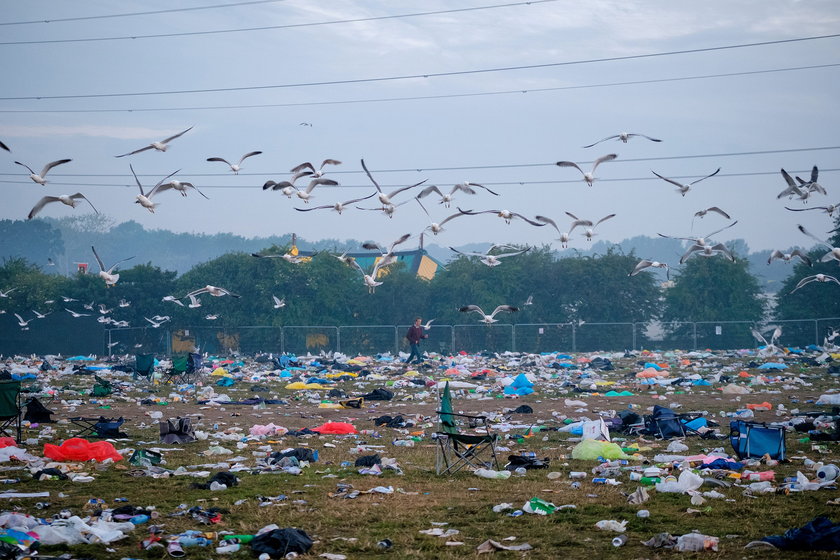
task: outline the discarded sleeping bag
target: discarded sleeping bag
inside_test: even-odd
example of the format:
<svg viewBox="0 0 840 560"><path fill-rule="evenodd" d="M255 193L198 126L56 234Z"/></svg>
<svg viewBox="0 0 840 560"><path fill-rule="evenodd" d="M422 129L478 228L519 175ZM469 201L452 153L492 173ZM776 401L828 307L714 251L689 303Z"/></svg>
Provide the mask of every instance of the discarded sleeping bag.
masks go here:
<svg viewBox="0 0 840 560"><path fill-rule="evenodd" d="M48 443L44 445L44 456L55 461L78 461L80 462L92 460L103 462L108 459L115 461L121 460L122 456L117 452L112 444L106 441L90 442L81 438L71 438L66 440L59 446Z"/></svg>
<svg viewBox="0 0 840 560"><path fill-rule="evenodd" d="M250 543L252 552L256 555L266 553L272 558L284 558L288 553L293 552L300 554L306 554L311 548L314 542L303 530L294 528L284 528L270 531L256 536Z"/></svg>
<svg viewBox="0 0 840 560"><path fill-rule="evenodd" d="M322 434L340 435L353 434L358 433L352 424L341 422L328 422L312 429L312 431Z"/></svg>
<svg viewBox="0 0 840 560"><path fill-rule="evenodd" d="M373 400L384 401L389 401L394 397L394 393L390 391L383 388L378 388L367 394L360 396L369 401Z"/></svg>
<svg viewBox="0 0 840 560"><path fill-rule="evenodd" d="M210 489L213 482L223 484L229 488L239 485L239 480L233 473L221 471L216 473L205 483L192 483L190 488L201 489Z"/></svg>
<svg viewBox="0 0 840 560"><path fill-rule="evenodd" d="M760 540L769 543L780 549L787 550L840 550L840 524L834 524L829 518L821 516L813 519L802 527L789 529L782 535L767 536Z"/></svg>
<svg viewBox="0 0 840 560"><path fill-rule="evenodd" d="M523 467L527 470L536 469L545 469L549 468L550 458L547 457L541 460L535 457L531 457L522 455L509 455L508 458L509 462L505 465L504 469L513 472L518 468Z"/></svg>
<svg viewBox="0 0 840 560"><path fill-rule="evenodd" d="M369 468L375 465L381 464L381 457L377 454L372 455L367 455L359 457L355 460L354 467L360 467Z"/></svg>

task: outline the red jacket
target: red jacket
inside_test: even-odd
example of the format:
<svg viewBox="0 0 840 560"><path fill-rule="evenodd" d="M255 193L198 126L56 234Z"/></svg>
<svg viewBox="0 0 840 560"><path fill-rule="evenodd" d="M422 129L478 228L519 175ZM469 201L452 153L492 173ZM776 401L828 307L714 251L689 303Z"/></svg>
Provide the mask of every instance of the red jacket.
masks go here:
<svg viewBox="0 0 840 560"><path fill-rule="evenodd" d="M406 337L410 343L414 344L418 344L421 339L426 338L428 336L423 334L423 326L418 326L412 325L407 332Z"/></svg>

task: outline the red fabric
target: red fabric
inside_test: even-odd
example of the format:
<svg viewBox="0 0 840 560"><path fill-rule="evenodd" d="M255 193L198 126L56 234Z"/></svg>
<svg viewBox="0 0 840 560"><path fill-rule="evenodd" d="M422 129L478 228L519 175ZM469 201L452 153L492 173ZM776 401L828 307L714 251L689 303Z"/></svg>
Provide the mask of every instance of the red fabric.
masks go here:
<svg viewBox="0 0 840 560"><path fill-rule="evenodd" d="M107 459L111 459L117 462L123 458L115 449L111 443L104 441L90 442L81 438L71 438L66 440L59 446L51 444L45 444L44 449L44 456L55 461L84 461L95 460L99 462L103 462Z"/></svg>
<svg viewBox="0 0 840 560"><path fill-rule="evenodd" d="M314 431L322 434L341 435L358 433L352 424L341 422L328 422L311 429Z"/></svg>
<svg viewBox="0 0 840 560"><path fill-rule="evenodd" d="M16 447L18 446L14 438L10 437L0 437L0 448L11 447Z"/></svg>

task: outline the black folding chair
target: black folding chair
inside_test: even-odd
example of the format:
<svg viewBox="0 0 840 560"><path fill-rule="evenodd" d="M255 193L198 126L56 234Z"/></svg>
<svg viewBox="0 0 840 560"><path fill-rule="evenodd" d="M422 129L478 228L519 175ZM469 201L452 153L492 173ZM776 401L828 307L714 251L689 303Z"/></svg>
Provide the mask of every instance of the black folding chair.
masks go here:
<svg viewBox="0 0 840 560"><path fill-rule="evenodd" d="M72 425L76 426L79 430L72 436L82 438L88 437L97 438L128 438L127 434L121 431L122 425L127 421L122 417L115 419L109 419L101 416L97 418L85 417L74 417L69 419Z"/></svg>
<svg viewBox="0 0 840 560"><path fill-rule="evenodd" d="M499 471L499 464L496 454L495 445L498 439L498 435L491 432L489 420L484 416L457 414L452 411L451 398L448 381L442 394L439 413L440 429L434 434L438 445L436 452L436 471L438 475L453 474L466 467L479 468L492 468ZM463 418L475 430L474 434L461 433L459 426L458 418Z"/></svg>
<svg viewBox="0 0 840 560"><path fill-rule="evenodd" d="M16 442L20 443L22 430L21 425L22 404L21 401L21 385L20 381L8 380L0 381L0 436L10 437L14 438Z"/></svg>

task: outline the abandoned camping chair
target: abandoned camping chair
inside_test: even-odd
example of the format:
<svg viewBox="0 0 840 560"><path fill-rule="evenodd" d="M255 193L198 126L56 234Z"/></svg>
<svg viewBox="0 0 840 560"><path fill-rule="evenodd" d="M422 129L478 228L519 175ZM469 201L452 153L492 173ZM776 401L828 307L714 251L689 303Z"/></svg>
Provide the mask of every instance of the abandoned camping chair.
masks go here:
<svg viewBox="0 0 840 560"><path fill-rule="evenodd" d="M110 419L101 416L97 418L85 417L74 417L69 419L71 423L78 428L78 431L71 436L73 437L84 438L88 437L97 438L127 438L129 435L119 430L125 422L124 418Z"/></svg>
<svg viewBox="0 0 840 560"><path fill-rule="evenodd" d="M21 386L20 381L8 380L0 381L0 436L9 437L14 438L16 442L20 443L21 439L21 415L22 411L21 400Z"/></svg>
<svg viewBox="0 0 840 560"><path fill-rule="evenodd" d="M767 454L772 459L783 461L786 457L785 429L781 427L771 427L764 423L752 422L740 420L730 422L730 443L739 459L754 458L760 458Z"/></svg>
<svg viewBox="0 0 840 560"><path fill-rule="evenodd" d="M442 394L438 413L440 420L439 431L435 433L435 438L438 444L436 452L436 471L438 475L453 474L466 467L499 469L495 446L499 435L491 433L488 419L484 416L476 416L453 413L449 384L447 381ZM464 419L480 433L474 434L460 433L458 422L460 418ZM484 455L489 460L484 460Z"/></svg>
<svg viewBox="0 0 840 560"><path fill-rule="evenodd" d="M95 383L91 391L91 396L100 397L109 396L114 392L114 388L113 384L109 381L102 378L97 375L94 375Z"/></svg>
<svg viewBox="0 0 840 560"><path fill-rule="evenodd" d="M196 441L195 431L191 424L192 417L178 417L176 420L170 419L159 422L160 432L160 442L168 444L180 443L188 443Z"/></svg>
<svg viewBox="0 0 840 560"><path fill-rule="evenodd" d="M135 354L135 364L133 372L133 379L144 378L150 381L154 372L154 365L155 361L154 354Z"/></svg>
<svg viewBox="0 0 840 560"><path fill-rule="evenodd" d="M54 421L51 416L55 413L47 408L38 398L33 396L26 402L25 407L26 411L24 415L23 420L33 424L54 423Z"/></svg>
<svg viewBox="0 0 840 560"><path fill-rule="evenodd" d="M172 356L172 367L164 372L165 377L163 382L169 382L178 384L185 383L185 384L192 383L197 373L203 366L202 355L195 353L189 353L187 354Z"/></svg>

